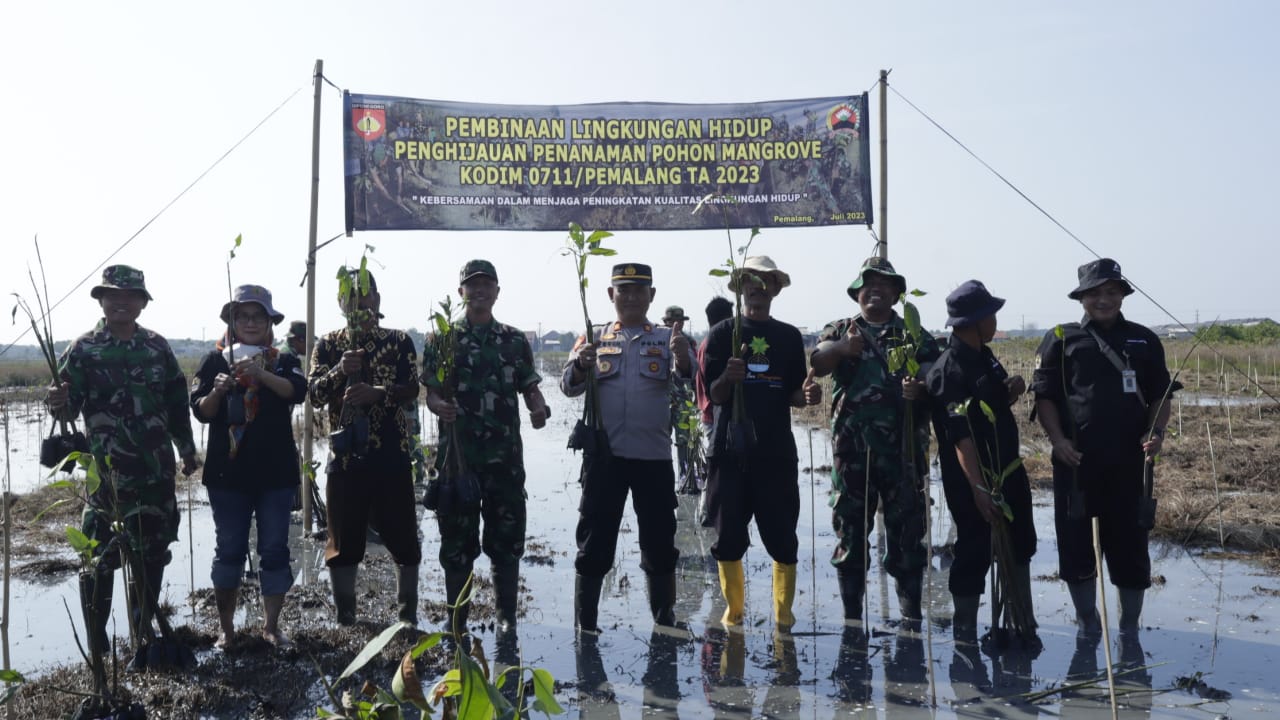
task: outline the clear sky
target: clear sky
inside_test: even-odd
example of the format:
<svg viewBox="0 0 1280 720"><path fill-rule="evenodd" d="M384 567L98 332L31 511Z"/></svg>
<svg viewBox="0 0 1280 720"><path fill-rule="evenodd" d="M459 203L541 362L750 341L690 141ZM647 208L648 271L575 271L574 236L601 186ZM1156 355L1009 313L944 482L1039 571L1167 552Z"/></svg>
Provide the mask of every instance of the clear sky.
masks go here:
<svg viewBox="0 0 1280 720"><path fill-rule="evenodd" d="M893 69L890 82L1102 254L1119 259L1126 273L1181 320L1280 315L1274 275L1280 264L1273 214L1280 156L1276 96L1278 4L1271 2L759 2L295 2L22 3L11 7L0 33L8 99L0 120L6 151L0 189L5 233L0 289L33 297L25 270L36 263L31 238L39 234L54 300L72 294L54 313L55 336L66 339L88 329L100 315L89 295L98 264L288 96L279 112L113 259L143 268L154 299L140 321L170 337L214 337L227 289L226 255L238 233L245 241L231 267L232 282L266 284L290 318L305 317L303 275L308 233L313 62L320 57L333 84L357 92L493 103L560 104L612 101L735 102L843 95L873 89L880 68ZM1001 325L1045 327L1080 316L1079 305L1065 298L1089 254L892 93L889 102L889 256L912 286L929 292L919 303L926 326L943 326L945 294L972 276L1008 300ZM581 329L572 265L559 254L563 233L370 232L336 241L319 252L318 326L337 327L334 270L372 244L388 326L425 328L429 306L456 289L458 268L473 256L494 260L502 283L497 317L525 329ZM874 243L864 226L764 230L752 251L770 255L794 280L774 305L774 316L811 329L855 311L844 290ZM624 232L613 241L622 259L653 264L658 292L653 317L669 302L684 305L701 330L703 305L723 284L706 273L728 255L724 232ZM327 85L323 95L319 229L322 241L343 231L340 95ZM612 317L605 295L609 261L590 266L593 320ZM1152 325L1170 321L1148 300L1133 295L1124 306L1129 317ZM879 162L878 95L872 92L872 164ZM15 338L21 325L0 332L3 345Z"/></svg>

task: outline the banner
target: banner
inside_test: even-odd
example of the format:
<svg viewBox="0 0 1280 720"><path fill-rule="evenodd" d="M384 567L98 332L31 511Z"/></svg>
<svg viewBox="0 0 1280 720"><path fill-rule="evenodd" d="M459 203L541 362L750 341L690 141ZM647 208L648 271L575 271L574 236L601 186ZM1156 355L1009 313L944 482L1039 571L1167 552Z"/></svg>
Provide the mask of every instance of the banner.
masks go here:
<svg viewBox="0 0 1280 720"><path fill-rule="evenodd" d="M475 104L344 93L343 116L347 230L447 229L565 230L572 220L587 229L625 230L817 226L872 223L866 95L736 104L617 103L557 106ZM695 215L693 211L708 195L712 196Z"/></svg>

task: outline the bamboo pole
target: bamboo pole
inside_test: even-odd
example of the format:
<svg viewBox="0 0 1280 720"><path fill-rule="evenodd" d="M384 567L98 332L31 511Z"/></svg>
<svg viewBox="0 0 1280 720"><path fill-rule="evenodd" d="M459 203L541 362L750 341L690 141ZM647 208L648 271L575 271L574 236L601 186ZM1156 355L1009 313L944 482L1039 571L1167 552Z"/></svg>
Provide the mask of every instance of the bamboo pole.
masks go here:
<svg viewBox="0 0 1280 720"><path fill-rule="evenodd" d="M0 422L3 426L5 457L5 468L3 490L3 589L2 608L0 608L0 643L3 653L3 668L11 671L9 633L10 615L11 545L11 525L10 504L11 468L9 440L9 415L7 402L0 400ZM12 718L14 712L13 703L7 703L7 717Z"/></svg>
<svg viewBox="0 0 1280 720"><path fill-rule="evenodd" d="M305 357L302 361L303 373L309 377L310 361L313 351L315 332L315 307L317 234L318 212L321 99L323 80L323 59L316 59L313 76L314 94L312 136L312 168L307 265L307 324ZM304 465L301 491L304 534L310 535L312 528L311 493L314 433L314 410L310 402L304 401L303 461Z"/></svg>
<svg viewBox="0 0 1280 720"><path fill-rule="evenodd" d="M1118 720L1118 713L1110 643L1109 623L1107 610L1105 586L1102 567L1102 558L1100 542L1100 529L1098 517L1094 516L1092 520L1092 532L1097 581L1097 588L1100 602L1101 620L1103 639L1104 653L1107 669L1108 689L1113 720Z"/></svg>
<svg viewBox="0 0 1280 720"><path fill-rule="evenodd" d="M888 179L887 144L887 80L889 71L881 69L879 83L880 95L880 195L879 236L878 249L880 258L888 259L888 225L887 221L888 191L887 187Z"/></svg>

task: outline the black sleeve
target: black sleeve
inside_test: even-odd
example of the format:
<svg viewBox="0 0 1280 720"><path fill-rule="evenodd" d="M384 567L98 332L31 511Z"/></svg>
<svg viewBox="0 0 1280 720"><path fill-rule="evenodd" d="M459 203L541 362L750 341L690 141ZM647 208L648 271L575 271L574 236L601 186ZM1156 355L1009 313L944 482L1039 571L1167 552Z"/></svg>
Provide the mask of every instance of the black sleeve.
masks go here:
<svg viewBox="0 0 1280 720"><path fill-rule="evenodd" d="M807 373L807 364L804 346L803 338L798 329L792 326L785 326L786 336L788 374L784 381L784 389L788 396L803 386Z"/></svg>
<svg viewBox="0 0 1280 720"><path fill-rule="evenodd" d="M926 377L926 383L932 402L939 410L940 416L945 418L946 442L953 447L961 440L972 435L967 416L959 407L970 398L970 393L961 368L950 351L945 351L937 360ZM939 438L941 444L943 438Z"/></svg>
<svg viewBox="0 0 1280 720"><path fill-rule="evenodd" d="M1046 333L1037 350L1037 365L1034 371L1030 389L1038 399L1046 399L1058 402L1064 402L1063 374L1065 371L1062 365L1064 349L1064 339L1057 336L1055 330L1051 330Z"/></svg>
<svg viewBox="0 0 1280 720"><path fill-rule="evenodd" d="M731 318L715 325L708 334L706 350L701 367L707 389L710 397L710 387L720 376L724 371L728 360L732 354L730 348L732 337L733 320Z"/></svg>
<svg viewBox="0 0 1280 720"><path fill-rule="evenodd" d="M201 400L212 392L216 376L220 373L227 373L231 371L221 352L215 350L210 352L203 357L195 373L190 394L190 404L194 417L201 422L208 424L216 418L205 418L198 407ZM220 408L219 415L223 412Z"/></svg>
<svg viewBox="0 0 1280 720"><path fill-rule="evenodd" d="M296 355L282 352L278 357L274 373L288 381L291 387L291 394L287 401L291 404L299 404L306 399L307 383L302 371L300 358Z"/></svg>

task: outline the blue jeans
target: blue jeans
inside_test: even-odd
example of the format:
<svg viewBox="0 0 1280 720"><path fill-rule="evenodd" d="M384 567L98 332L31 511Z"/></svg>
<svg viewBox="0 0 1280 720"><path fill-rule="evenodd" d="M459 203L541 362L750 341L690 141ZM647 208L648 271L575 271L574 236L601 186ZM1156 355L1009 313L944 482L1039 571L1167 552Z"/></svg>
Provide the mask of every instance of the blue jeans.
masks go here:
<svg viewBox="0 0 1280 720"><path fill-rule="evenodd" d="M207 487L215 527L216 545L211 577L215 589L233 589L239 587L248 552L250 520L256 516L258 536L257 543L261 591L264 596L285 594L293 582L288 542L290 518L296 488L290 487L269 490L256 494Z"/></svg>

